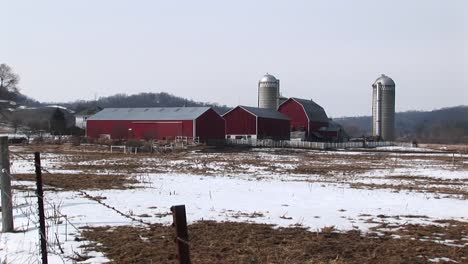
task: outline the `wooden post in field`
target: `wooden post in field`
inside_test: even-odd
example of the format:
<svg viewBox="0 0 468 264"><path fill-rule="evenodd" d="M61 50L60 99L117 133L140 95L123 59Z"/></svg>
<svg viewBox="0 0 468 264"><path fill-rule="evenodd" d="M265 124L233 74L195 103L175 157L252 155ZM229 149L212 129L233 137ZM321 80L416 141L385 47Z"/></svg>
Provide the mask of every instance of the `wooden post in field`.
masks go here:
<svg viewBox="0 0 468 264"><path fill-rule="evenodd" d="M41 252L42 260L42 264L48 264L47 251L47 245L46 234L45 219L43 199L42 177L42 173L40 156L40 152L35 152L35 156L34 160L35 164L36 179L36 183L37 187L36 194L38 198L39 223L40 226L39 229Z"/></svg>
<svg viewBox="0 0 468 264"><path fill-rule="evenodd" d="M178 256L179 264L189 264L191 263L189 251L188 234L185 205L178 205L176 206L172 206L171 209L173 216L173 224L176 230L176 237L175 241L177 245L177 252Z"/></svg>
<svg viewBox="0 0 468 264"><path fill-rule="evenodd" d="M14 230L13 220L12 205L11 179L10 176L10 165L8 145L8 137L0 137L0 180L1 194L2 228L2 232L13 232Z"/></svg>

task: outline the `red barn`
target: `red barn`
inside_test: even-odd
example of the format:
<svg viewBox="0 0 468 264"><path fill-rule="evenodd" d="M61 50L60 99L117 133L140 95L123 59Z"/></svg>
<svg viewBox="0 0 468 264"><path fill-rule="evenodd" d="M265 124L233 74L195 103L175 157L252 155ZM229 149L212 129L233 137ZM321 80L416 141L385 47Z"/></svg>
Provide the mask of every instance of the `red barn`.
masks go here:
<svg viewBox="0 0 468 264"><path fill-rule="evenodd" d="M242 138L267 139L286 140L290 138L290 119L276 110L243 106L238 106L223 115L223 116L226 121L226 134L227 138Z"/></svg>
<svg viewBox="0 0 468 264"><path fill-rule="evenodd" d="M87 119L87 136L91 138L97 138L103 135L109 135L113 139L127 139L131 138L140 139L173 139L178 136L193 138L197 137L202 141L225 138L225 120L210 107L168 107L166 108L107 108Z"/></svg>
<svg viewBox="0 0 468 264"><path fill-rule="evenodd" d="M291 131L304 131L306 139L314 139L321 138L321 134L317 132L323 127L328 127L329 120L323 108L312 100L301 99L297 98L290 98L279 106L278 111L289 117L291 120Z"/></svg>

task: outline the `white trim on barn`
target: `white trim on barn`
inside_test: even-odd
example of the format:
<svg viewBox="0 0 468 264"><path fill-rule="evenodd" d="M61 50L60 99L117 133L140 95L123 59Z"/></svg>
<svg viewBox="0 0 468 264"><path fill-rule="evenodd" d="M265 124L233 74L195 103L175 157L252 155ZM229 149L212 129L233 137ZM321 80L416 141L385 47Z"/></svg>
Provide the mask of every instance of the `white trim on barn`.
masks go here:
<svg viewBox="0 0 468 264"><path fill-rule="evenodd" d="M257 139L257 135L251 134L227 134L226 137L226 139Z"/></svg>

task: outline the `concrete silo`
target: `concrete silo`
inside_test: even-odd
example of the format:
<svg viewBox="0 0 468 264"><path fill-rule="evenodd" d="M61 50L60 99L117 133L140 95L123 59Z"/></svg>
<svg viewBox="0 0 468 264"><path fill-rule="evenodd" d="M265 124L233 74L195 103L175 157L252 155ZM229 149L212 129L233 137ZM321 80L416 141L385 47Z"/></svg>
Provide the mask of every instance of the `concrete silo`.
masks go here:
<svg viewBox="0 0 468 264"><path fill-rule="evenodd" d="M258 84L258 107L261 108L277 109L279 105L279 99L280 95L279 86L279 80L273 76L268 73L262 77Z"/></svg>
<svg viewBox="0 0 468 264"><path fill-rule="evenodd" d="M383 74L372 84L373 90L373 100L372 104L373 124L373 136L379 137L381 140L390 141L394 140L395 114L395 82L390 78Z"/></svg>

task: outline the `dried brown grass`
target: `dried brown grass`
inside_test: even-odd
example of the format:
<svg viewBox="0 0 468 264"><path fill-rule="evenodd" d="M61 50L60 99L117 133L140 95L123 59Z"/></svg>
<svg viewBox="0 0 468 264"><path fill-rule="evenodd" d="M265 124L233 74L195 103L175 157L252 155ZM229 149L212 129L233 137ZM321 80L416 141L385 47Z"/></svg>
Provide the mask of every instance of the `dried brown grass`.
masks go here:
<svg viewBox="0 0 468 264"><path fill-rule="evenodd" d="M389 189L397 191L408 191L426 193L431 193L448 196L452 198L467 200L468 198L468 191L464 185L460 186L427 186L428 182L415 182L411 184L387 184L367 183L363 183L360 182L356 183L351 183L350 186L351 188L362 189Z"/></svg>
<svg viewBox="0 0 468 264"><path fill-rule="evenodd" d="M302 228L274 228L269 225L225 222L221 223L202 221L189 226L191 256L193 263L336 263L427 263L430 258L447 257L460 263L465 262L468 255L468 247L454 247L427 241L415 240L408 238L396 239L388 235L378 236L374 234L363 235L358 231L350 231L346 233L338 233L329 228L321 232L310 232ZM84 238L93 242L88 249L102 251L115 263L176 263L176 250L174 242L174 229L167 226L153 225L149 228L124 226L112 228L108 227L88 228L83 233ZM408 230L408 234L418 234L419 228Z"/></svg>
<svg viewBox="0 0 468 264"><path fill-rule="evenodd" d="M86 190L120 189L128 189L135 188L131 185L139 182L136 179L122 175L108 175L86 174L57 174L59 173L49 174L42 174L43 182L46 185L69 191ZM36 181L35 174L14 174L15 178L20 181Z"/></svg>

